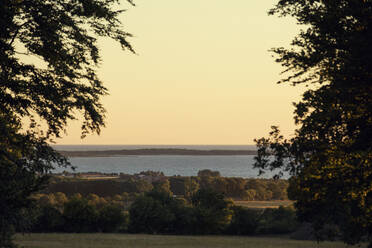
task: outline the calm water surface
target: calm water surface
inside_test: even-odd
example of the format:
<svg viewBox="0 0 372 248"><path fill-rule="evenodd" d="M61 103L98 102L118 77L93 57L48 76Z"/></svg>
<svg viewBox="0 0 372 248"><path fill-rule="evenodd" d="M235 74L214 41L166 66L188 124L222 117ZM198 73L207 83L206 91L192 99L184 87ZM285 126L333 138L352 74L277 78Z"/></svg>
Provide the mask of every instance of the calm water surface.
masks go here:
<svg viewBox="0 0 372 248"><path fill-rule="evenodd" d="M231 177L258 178L258 170L253 168L254 160L254 155L232 156L193 156L171 155L148 155L144 156L124 156L102 157L76 157L70 158L71 163L76 167L76 172L92 172L115 173L120 173L133 174L149 170L162 172L167 176L179 175L184 176L196 176L199 170L206 169L215 170L220 172L222 176ZM179 148L201 150L211 150L215 149L228 150L255 150L255 146L249 145L238 145L234 146L216 145L128 145L60 145L54 147L58 150L80 151L89 150L113 150L128 149L151 148ZM275 172L269 172L260 177L271 178ZM65 168L57 168L54 172L62 172Z"/></svg>
<svg viewBox="0 0 372 248"><path fill-rule="evenodd" d="M133 174L149 170L162 172L167 176L179 175L184 176L196 176L198 171L204 169L216 170L220 172L222 176L229 177L235 177L254 178L258 177L258 169L253 169L254 159L253 161L254 155L238 156L180 156L158 155L156 156L128 156L106 157L78 157L70 158L71 164L77 167L76 172L93 172L116 173L120 173ZM267 173L264 177L272 177L273 173ZM64 168L58 168L55 172L62 172Z"/></svg>

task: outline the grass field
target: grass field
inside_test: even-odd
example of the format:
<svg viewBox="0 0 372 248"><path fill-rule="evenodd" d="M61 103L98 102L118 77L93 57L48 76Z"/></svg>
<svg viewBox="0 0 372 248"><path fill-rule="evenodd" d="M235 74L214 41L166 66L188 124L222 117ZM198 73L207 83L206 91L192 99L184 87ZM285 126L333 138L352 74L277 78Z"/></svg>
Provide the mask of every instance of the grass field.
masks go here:
<svg viewBox="0 0 372 248"><path fill-rule="evenodd" d="M293 204L293 201L288 200L284 200L280 201L281 200L276 200L274 201L234 201L234 204L240 206L242 206L250 208L277 208L280 206L289 206Z"/></svg>
<svg viewBox="0 0 372 248"><path fill-rule="evenodd" d="M16 243L26 248L113 248L119 247L142 248L154 247L175 248L184 248L188 247L197 248L220 248L224 247L228 248L232 247L243 248L306 248L336 248L347 247L342 242L325 242L318 244L313 241L295 241L283 236L279 237L253 237L231 236L178 236L156 235L141 235L119 234L27 234L23 235L19 234L16 237Z"/></svg>

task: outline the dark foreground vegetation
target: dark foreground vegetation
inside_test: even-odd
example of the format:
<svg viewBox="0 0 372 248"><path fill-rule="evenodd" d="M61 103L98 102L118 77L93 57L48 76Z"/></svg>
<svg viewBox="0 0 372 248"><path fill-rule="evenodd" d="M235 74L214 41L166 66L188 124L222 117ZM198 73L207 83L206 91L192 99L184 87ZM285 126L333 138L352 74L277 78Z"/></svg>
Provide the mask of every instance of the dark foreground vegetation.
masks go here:
<svg viewBox="0 0 372 248"><path fill-rule="evenodd" d="M118 178L112 179L88 180L83 175L99 175L90 173L86 174L81 174L75 178L54 176L47 191L33 195L34 207L23 214L28 223L25 229L20 227L16 231L47 233L51 232L82 233L98 232L194 235L222 234L229 235L252 235L291 234L294 239L322 239L337 238L338 232L337 227L331 226L314 233L308 224L298 223L295 210L292 206L275 208L251 208L235 205L233 200L252 199L270 200L275 199L283 200L287 198L286 194L287 180L228 178L221 177L217 171L201 170L196 177L165 177L162 173L149 171L134 175L122 175Z"/></svg>
<svg viewBox="0 0 372 248"><path fill-rule="evenodd" d="M36 232L72 232L76 233L99 232L118 232L160 234L220 234L243 235L266 234L280 234L293 232L298 225L293 207L280 207L276 209L251 209L234 205L232 201L226 200L222 194L209 189L201 189L194 193L189 199L174 197L172 193L160 187L156 187L152 190L135 196L124 194L113 197L102 197L92 194L84 197L79 194L68 197L63 193L58 193L46 195L34 195L36 201L33 209L24 213L29 223L28 228L17 231Z"/></svg>
<svg viewBox="0 0 372 248"><path fill-rule="evenodd" d="M368 235L370 239L369 248L372 248L372 99L372 0L334 0L330 1L316 0L309 1L301 0L279 0L268 14L294 18L302 29L292 40L289 47L279 47L272 49L277 63L282 64L284 77L278 83L307 86L301 99L294 104L293 118L297 128L292 136L286 137L280 132L280 128L274 126L268 136L256 140L258 151L255 166L261 170L270 170L279 169L290 174L291 178L288 192L296 207L299 219L310 222L319 229L332 225L340 226L343 241L349 244L358 244Z"/></svg>

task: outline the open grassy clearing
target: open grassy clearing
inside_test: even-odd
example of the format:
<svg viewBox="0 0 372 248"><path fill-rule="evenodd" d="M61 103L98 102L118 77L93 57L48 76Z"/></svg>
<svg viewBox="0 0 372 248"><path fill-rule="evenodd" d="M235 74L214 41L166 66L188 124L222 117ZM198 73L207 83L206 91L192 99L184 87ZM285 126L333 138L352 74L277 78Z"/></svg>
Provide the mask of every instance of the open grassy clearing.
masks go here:
<svg viewBox="0 0 372 248"><path fill-rule="evenodd" d="M16 243L27 248L94 248L110 248L123 247L140 248L155 247L184 248L188 247L197 248L216 248L231 247L274 248L342 248L347 246L340 242L325 242L318 244L313 241L302 241L292 240L284 236L276 237L253 237L231 236L179 236L157 235L142 235L120 234L27 234L23 235L19 234L16 237Z"/></svg>
<svg viewBox="0 0 372 248"><path fill-rule="evenodd" d="M289 206L293 204L293 201L287 200L275 200L271 201L234 201L235 206L236 205L245 207L250 208L279 208L279 206L285 206L283 207Z"/></svg>

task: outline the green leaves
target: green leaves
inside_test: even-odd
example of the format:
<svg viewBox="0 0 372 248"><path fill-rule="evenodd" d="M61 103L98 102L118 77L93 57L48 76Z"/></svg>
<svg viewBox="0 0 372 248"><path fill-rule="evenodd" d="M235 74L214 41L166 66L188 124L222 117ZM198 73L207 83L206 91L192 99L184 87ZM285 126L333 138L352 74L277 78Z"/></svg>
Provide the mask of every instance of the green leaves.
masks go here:
<svg viewBox="0 0 372 248"><path fill-rule="evenodd" d="M82 117L82 137L91 132L100 133L100 128L104 126L105 110L100 102L102 96L108 93L96 73L100 60L100 56L96 41L99 36L112 38L120 43L123 49L134 51L127 39L131 35L123 31L118 15L123 11L117 9L118 0L3 0L0 5L0 177L2 184L0 188L0 247L11 247L12 228L16 222L22 222L22 211L31 206L30 194L42 188L47 182L47 175L54 166L69 166L69 162L47 144L64 132L68 121ZM24 123L29 123L27 128Z"/></svg>
<svg viewBox="0 0 372 248"><path fill-rule="evenodd" d="M269 137L256 140L258 151L255 166L262 170L280 168L284 171L289 171L292 176L288 190L290 198L296 201L296 206L301 220L311 222L315 228L319 229L326 224L335 224L340 227L343 240L350 244L358 243L364 235L371 236L372 210L371 198L372 194L372 99L372 49L370 45L372 41L371 28L372 5L371 1L340 0L336 1L302 1L282 0L268 13L295 17L299 23L306 28L292 41L290 49L279 48L271 50L278 55L276 61L285 67L284 73L291 74L279 82L296 84L316 84L315 88L305 92L301 101L295 104L294 119L298 127L293 138L287 140L281 136L278 128L274 127Z"/></svg>
<svg viewBox="0 0 372 248"><path fill-rule="evenodd" d="M19 1L6 0L0 5L2 15L0 22L4 31L0 36L0 94L4 96L0 102L1 109L13 112L16 117L31 117L35 115L46 121L48 128L47 136L54 136L58 137L69 119L76 119L76 110L84 116L82 127L83 136L90 132L100 132L100 127L104 125L105 110L99 102L101 97L107 94L107 90L97 76L95 71L100 61L99 51L97 45L97 37L100 36L112 38L120 43L123 49L134 51L127 39L132 35L123 31L118 16L122 11L115 8L118 1L106 0L86 0L74 1L70 0L56 1L27 0ZM34 57L35 61L40 59L46 63L25 63L22 58L23 54Z"/></svg>

